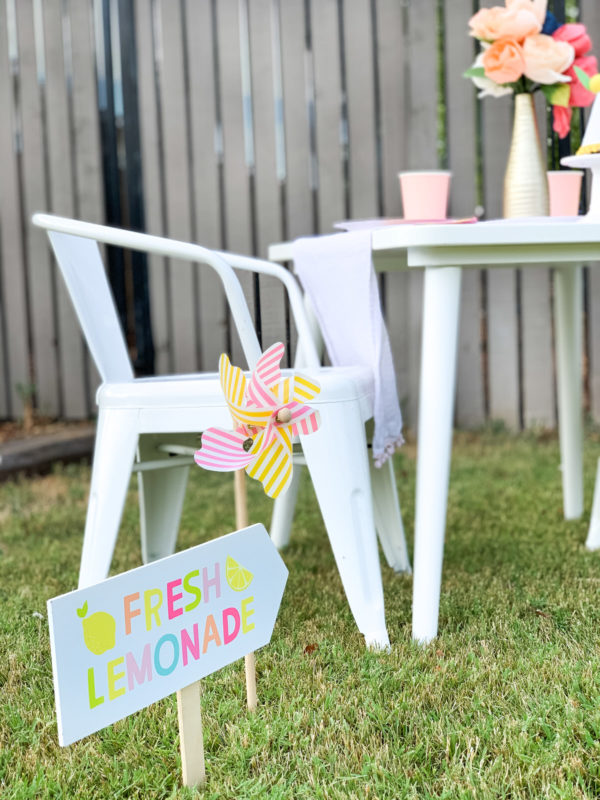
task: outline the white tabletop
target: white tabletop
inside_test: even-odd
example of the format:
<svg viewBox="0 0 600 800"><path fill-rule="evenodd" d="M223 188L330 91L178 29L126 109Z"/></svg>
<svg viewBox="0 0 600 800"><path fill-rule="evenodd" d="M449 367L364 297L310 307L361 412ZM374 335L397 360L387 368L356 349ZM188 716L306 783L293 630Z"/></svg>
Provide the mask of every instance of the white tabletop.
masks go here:
<svg viewBox="0 0 600 800"><path fill-rule="evenodd" d="M411 267L456 265L465 267L486 264L579 262L600 259L600 220L580 217L544 217L495 220L461 224L419 224L384 225L372 228L372 243L376 267L381 270ZM292 243L273 244L269 249L269 259L276 261L292 260Z"/></svg>

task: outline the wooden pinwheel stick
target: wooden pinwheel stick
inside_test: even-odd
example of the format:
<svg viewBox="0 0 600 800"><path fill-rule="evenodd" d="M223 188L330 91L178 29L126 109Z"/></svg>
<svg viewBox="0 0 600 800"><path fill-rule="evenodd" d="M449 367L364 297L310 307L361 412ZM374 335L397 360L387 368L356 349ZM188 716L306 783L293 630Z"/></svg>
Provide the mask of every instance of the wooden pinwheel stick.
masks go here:
<svg viewBox="0 0 600 800"><path fill-rule="evenodd" d="M234 471L234 488L236 523L237 530L248 527L247 491L246 493L245 471L242 469ZM255 655L253 651L245 656L245 667L247 698L248 709L252 711L256 709L257 705L256 675L255 662Z"/></svg>

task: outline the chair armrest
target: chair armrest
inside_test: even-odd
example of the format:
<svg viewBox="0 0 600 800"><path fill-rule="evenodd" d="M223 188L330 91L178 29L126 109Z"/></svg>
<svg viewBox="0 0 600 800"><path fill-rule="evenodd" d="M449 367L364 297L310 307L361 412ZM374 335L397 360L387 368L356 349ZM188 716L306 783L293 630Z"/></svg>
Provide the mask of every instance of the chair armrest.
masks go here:
<svg viewBox="0 0 600 800"><path fill-rule="evenodd" d="M303 296L297 281L293 275L282 266L265 260L226 252L217 253L234 268L268 275L275 278L281 282L287 292L293 317L295 322L299 337L299 345L302 351L302 366L313 367L320 367L320 360L315 342L315 334L307 315Z"/></svg>

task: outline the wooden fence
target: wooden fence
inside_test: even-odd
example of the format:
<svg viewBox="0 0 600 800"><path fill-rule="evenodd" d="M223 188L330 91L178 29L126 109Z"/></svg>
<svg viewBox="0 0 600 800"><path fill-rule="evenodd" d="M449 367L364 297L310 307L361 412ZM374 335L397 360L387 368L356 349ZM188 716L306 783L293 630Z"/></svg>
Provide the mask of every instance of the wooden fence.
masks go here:
<svg viewBox="0 0 600 800"><path fill-rule="evenodd" d="M511 99L477 101L471 83L460 76L473 60L474 45L467 35L467 21L478 4L472 0L135 0L130 28L124 28L119 0L0 0L0 393L0 418L20 416L24 400L32 400L41 413L73 419L93 415L97 378L43 235L28 224L35 209L97 221L107 220L106 145L109 134L120 144L122 194L138 191L127 177L140 160L146 230L243 253L266 254L267 244L311 233L328 232L337 219L400 215L398 170L447 166L452 170L451 214L500 216L503 174L511 129ZM456 416L458 426L477 427L489 420L501 420L511 427L556 425L556 404L549 269L467 271L463 277ZM156 372L212 370L224 348L241 358L218 285L207 273L187 264L155 258L147 264ZM406 418L414 423L418 389L422 276L416 273L385 276L384 302ZM600 420L600 272L585 268L584 392L588 411ZM268 280L242 277L266 344L285 335L288 322L281 290ZM101 126L100 109L107 101L107 53L113 62L115 131ZM600 8L597 0L581 0L580 15L600 49ZM121 87L125 105L135 102L140 147L120 109ZM128 339L135 357L136 328L131 300L131 265L128 266ZM546 109L538 108L542 136L546 136Z"/></svg>

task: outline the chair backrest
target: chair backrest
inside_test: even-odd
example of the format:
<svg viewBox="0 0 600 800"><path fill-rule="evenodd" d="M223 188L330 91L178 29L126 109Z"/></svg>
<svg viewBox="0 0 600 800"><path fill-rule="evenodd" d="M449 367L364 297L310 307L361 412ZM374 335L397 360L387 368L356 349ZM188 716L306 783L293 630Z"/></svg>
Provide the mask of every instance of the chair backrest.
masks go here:
<svg viewBox="0 0 600 800"><path fill-rule="evenodd" d="M136 232L43 214L34 214L33 225L46 229L89 347L103 380L108 383L133 380L133 373L112 295L98 249L98 242L194 262L211 267L220 278L248 365L252 369L262 352L241 285L232 268L267 274L280 280L285 287L298 333L303 366L318 367L321 362L315 345L315 334L306 313L300 289L294 277L280 265L251 257L212 251L197 245Z"/></svg>
<svg viewBox="0 0 600 800"><path fill-rule="evenodd" d="M32 224L47 230L49 236L87 341L103 380L112 381L132 380L133 375L108 282L102 266L97 244L98 242L206 265L213 269L220 278L248 366L253 369L261 354L259 342L241 285L231 266L220 254L197 245L156 236L38 213L33 215Z"/></svg>
<svg viewBox="0 0 600 800"><path fill-rule="evenodd" d="M48 231L49 236L56 258L94 361L104 382L124 382L132 380L134 376L125 341L111 291L103 265L97 241L69 234Z"/></svg>

